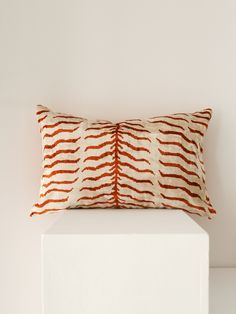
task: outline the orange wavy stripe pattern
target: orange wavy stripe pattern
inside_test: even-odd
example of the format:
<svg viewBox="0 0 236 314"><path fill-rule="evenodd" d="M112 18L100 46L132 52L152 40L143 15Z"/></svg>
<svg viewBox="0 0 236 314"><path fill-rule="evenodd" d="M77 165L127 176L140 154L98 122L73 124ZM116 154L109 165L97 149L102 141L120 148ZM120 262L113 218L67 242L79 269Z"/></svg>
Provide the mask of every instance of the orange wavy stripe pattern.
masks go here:
<svg viewBox="0 0 236 314"><path fill-rule="evenodd" d="M154 117L147 120L133 119L115 123L105 120L89 121L80 117L58 113L54 114L45 107L40 106L37 112L37 118L41 128L43 143L43 163L42 188L40 192L40 201L34 206L41 211L33 210L32 215L56 211L65 208L94 208L98 207L109 208L138 208L157 207L179 208L186 211L202 214L215 213L204 187L205 173L202 157L203 150L201 142L211 117L211 109L206 109L192 114L180 113L173 115ZM70 203L75 197L69 198L73 190L79 194L75 204ZM54 204L50 209L50 204Z"/></svg>

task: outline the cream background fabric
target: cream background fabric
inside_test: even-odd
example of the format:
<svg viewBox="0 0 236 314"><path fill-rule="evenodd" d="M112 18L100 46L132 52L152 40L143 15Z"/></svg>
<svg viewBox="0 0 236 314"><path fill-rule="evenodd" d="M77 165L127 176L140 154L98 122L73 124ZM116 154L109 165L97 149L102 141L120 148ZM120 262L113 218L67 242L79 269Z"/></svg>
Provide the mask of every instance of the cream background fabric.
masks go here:
<svg viewBox="0 0 236 314"><path fill-rule="evenodd" d="M104 120L88 120L83 118L62 113L55 113L43 106L38 106L37 116L42 137L43 169L39 202L35 204L32 214L40 214L65 209L82 208L179 208L198 215L212 217L215 212L211 205L205 184L205 173L203 161L203 138L211 117L211 110L207 109L192 114L182 113L151 118L146 120L136 119L127 120L116 123Z"/></svg>

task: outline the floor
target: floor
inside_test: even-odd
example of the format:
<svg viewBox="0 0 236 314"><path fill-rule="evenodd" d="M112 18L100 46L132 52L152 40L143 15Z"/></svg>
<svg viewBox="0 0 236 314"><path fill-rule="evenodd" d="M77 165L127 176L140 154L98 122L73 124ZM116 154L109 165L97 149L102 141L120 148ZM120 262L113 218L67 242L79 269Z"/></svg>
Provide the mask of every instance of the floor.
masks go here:
<svg viewBox="0 0 236 314"><path fill-rule="evenodd" d="M209 299L210 305L209 303L210 309L209 314L236 314L236 268L212 268L210 271L210 292Z"/></svg>

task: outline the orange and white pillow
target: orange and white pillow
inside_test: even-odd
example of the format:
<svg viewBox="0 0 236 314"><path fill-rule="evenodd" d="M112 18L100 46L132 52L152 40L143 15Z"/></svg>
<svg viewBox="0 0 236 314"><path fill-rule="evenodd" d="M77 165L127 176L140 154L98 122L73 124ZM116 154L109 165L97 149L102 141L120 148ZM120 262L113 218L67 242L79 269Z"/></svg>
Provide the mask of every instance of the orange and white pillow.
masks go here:
<svg viewBox="0 0 236 314"><path fill-rule="evenodd" d="M42 137L43 161L43 171L41 183L39 202L34 205L31 215L67 209L82 208L166 208L181 209L188 212L210 217L214 215L215 211L210 202L205 183L205 173L203 161L203 151L202 142L212 114L210 108L190 114L184 113L155 117L145 120L138 119L128 120L117 123L104 120L89 120L79 117L53 112L43 106L37 106L37 115Z"/></svg>

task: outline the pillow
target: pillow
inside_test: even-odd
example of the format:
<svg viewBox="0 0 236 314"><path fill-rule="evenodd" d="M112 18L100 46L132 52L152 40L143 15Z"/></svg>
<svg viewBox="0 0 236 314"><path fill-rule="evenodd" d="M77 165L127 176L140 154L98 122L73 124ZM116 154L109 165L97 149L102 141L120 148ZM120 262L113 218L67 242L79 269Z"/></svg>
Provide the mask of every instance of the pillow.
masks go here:
<svg viewBox="0 0 236 314"><path fill-rule="evenodd" d="M43 166L39 202L34 205L31 215L68 209L83 208L151 208L181 209L188 212L211 218L216 212L212 206L206 189L202 142L212 115L211 108L190 114L184 113L154 117L146 120L136 119L128 120L117 123L105 120L89 120L75 116L53 112L43 106L38 106L37 113L38 121L42 138Z"/></svg>

